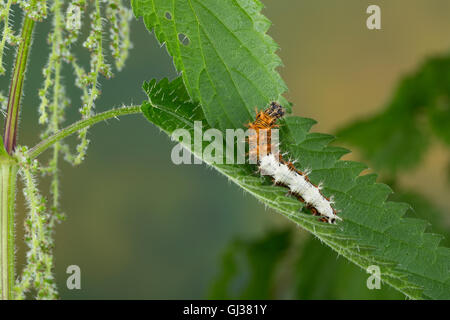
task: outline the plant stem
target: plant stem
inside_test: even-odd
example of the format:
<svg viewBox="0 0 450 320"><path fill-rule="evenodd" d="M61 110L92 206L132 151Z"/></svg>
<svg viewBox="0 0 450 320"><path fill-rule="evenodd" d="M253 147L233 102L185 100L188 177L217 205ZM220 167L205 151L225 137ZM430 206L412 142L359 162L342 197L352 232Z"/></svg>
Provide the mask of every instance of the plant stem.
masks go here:
<svg viewBox="0 0 450 320"><path fill-rule="evenodd" d="M7 114L4 133L4 145L7 152L11 155L14 150L16 144L17 130L17 126L19 118L20 102L22 92L23 84L31 41L31 38L35 22L26 15L22 27L21 41L17 52L12 81L11 82L8 101Z"/></svg>
<svg viewBox="0 0 450 320"><path fill-rule="evenodd" d="M29 150L28 155L30 159L34 159L48 148L57 142L66 137L78 131L105 120L123 115L134 114L142 112L140 106L127 106L129 107L124 107L110 110L79 121L74 123L66 128L62 129L53 135L46 139L42 141L35 146Z"/></svg>
<svg viewBox="0 0 450 320"><path fill-rule="evenodd" d="M15 278L14 267L14 253L15 255L14 242L15 237L14 230L14 215L15 203L16 181L18 166L13 160L3 157L0 160L0 199L1 203L0 208L0 244L0 296L1 300L13 299L13 291Z"/></svg>
<svg viewBox="0 0 450 320"><path fill-rule="evenodd" d="M21 39L17 53L9 92L7 114L4 132L4 149L1 145L0 166L0 297L2 300L13 299L13 291L15 278L14 265L15 260L14 243L14 216L15 202L16 182L18 167L15 161L10 156L13 152L16 144L17 130L17 126L19 118L20 104L20 100L22 93L23 84L33 31L35 22L26 15L22 27Z"/></svg>

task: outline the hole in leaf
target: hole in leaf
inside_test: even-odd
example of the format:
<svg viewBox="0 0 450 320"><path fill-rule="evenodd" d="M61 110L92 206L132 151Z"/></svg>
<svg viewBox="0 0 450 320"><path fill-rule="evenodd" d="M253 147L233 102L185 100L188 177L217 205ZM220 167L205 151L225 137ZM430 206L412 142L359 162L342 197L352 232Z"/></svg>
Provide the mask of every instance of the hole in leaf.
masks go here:
<svg viewBox="0 0 450 320"><path fill-rule="evenodd" d="M172 20L172 14L171 13L167 11L165 14L165 18L168 20Z"/></svg>
<svg viewBox="0 0 450 320"><path fill-rule="evenodd" d="M190 44L190 40L189 40L188 36L182 33L180 33L179 35L178 33L178 38L181 44L186 45L184 46L188 46Z"/></svg>

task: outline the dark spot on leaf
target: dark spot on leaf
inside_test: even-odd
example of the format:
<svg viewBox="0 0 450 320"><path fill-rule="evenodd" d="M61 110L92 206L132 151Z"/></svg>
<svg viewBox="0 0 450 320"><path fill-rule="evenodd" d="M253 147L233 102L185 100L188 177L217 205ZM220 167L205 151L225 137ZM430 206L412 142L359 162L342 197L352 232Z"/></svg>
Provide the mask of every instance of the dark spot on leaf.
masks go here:
<svg viewBox="0 0 450 320"><path fill-rule="evenodd" d="M172 14L171 13L167 11L165 14L165 18L168 20L172 20Z"/></svg>
<svg viewBox="0 0 450 320"><path fill-rule="evenodd" d="M178 38L181 44L186 45L184 46L188 46L190 43L190 41L186 34L181 33L179 35L178 33Z"/></svg>

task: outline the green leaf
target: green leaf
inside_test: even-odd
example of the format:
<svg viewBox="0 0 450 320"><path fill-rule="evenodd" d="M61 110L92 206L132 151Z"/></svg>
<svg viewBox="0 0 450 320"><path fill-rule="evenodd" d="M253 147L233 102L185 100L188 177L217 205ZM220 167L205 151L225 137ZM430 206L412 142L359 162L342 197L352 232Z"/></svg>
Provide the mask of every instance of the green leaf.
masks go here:
<svg viewBox="0 0 450 320"><path fill-rule="evenodd" d="M420 163L429 146L431 138L435 135L450 146L450 56L430 59L411 75L407 76L400 84L395 93L392 100L382 113L366 119L360 120L338 131L338 138L357 147L362 152L364 157L377 169L385 169L391 173L412 168Z"/></svg>
<svg viewBox="0 0 450 320"><path fill-rule="evenodd" d="M275 231L271 231L258 238L247 240L234 240L227 246L223 255L219 273L214 279L210 299L239 299L244 297L248 299L289 299L293 298L302 300L315 299L401 299L403 295L389 286L383 285L378 290L369 290L366 284L369 274L350 263L346 259L340 258L329 248L312 237L305 238L304 234L298 233L299 239L294 238L291 226ZM442 213L421 195L415 192L397 192L391 196L390 200L409 202L413 209L410 215L422 218L426 218L433 222L433 231L449 236L449 230L445 226ZM445 245L449 245L450 238L446 238ZM273 275L284 275L281 279ZM263 250L266 254L258 254ZM255 282L259 285L250 285ZM288 282L291 278L296 280ZM238 286L243 281L244 285Z"/></svg>
<svg viewBox="0 0 450 320"><path fill-rule="evenodd" d="M315 239L296 232L293 227L285 227L278 230L273 230L253 239L238 239L229 243L222 257L220 271L213 281L209 299L298 299L302 300L313 299L402 299L403 295L385 284L378 290L369 290L366 284L369 274L363 271L343 258L339 259L333 251ZM293 236L301 234L297 239Z"/></svg>
<svg viewBox="0 0 450 320"><path fill-rule="evenodd" d="M367 280L370 274L358 268L344 259L337 257L335 253L315 239L310 236L302 245L300 251L300 255L295 265L294 275L295 277L295 298L300 300L325 299L402 299L402 294L385 285L381 285L381 288L376 290L369 290L367 286Z"/></svg>
<svg viewBox="0 0 450 320"><path fill-rule="evenodd" d="M218 276L213 284L209 299L276 299L274 289L274 281L279 263L285 255L287 250L291 244L292 233L290 229L276 231L270 232L260 239L244 240L239 239L232 242L228 247L223 257L221 273Z"/></svg>
<svg viewBox="0 0 450 320"><path fill-rule="evenodd" d="M256 174L256 167L251 165L208 164L226 176L232 181L267 205L310 232L341 255L364 269L372 265L377 265L381 268L382 280L411 298L450 299L450 249L439 247L441 236L424 232L427 226L425 220L402 218L409 206L405 204L385 201L391 190L385 185L376 183L376 175L359 175L366 167L362 164L338 159L348 151L341 148L327 146L331 136L317 133L309 133L313 120L297 117L286 117L280 124L281 151L289 151L291 157L298 160L300 169L311 168L310 180L314 183L324 182L324 196L335 196L336 206L343 220L336 225L331 225L321 222L306 212L302 203L286 194L286 189L272 184L269 179L262 178ZM190 99L181 79L177 79L171 83L165 79L159 82L153 80L143 86L150 100L143 103L142 110L148 120L159 127L170 136L177 128L184 128L193 135L194 121L205 121L201 108ZM184 146L200 157L199 150L193 150L191 145L183 141Z"/></svg>
<svg viewBox="0 0 450 320"><path fill-rule="evenodd" d="M422 195L416 192L408 190L396 189L396 193L392 194L389 198L389 200L394 201L406 202L406 203L410 204L412 209L409 216L421 219L425 219L432 224L431 231L434 233L438 233L444 235L445 237L441 243L441 245L446 246L450 246L450 229L445 221L446 217L446 212L444 212L431 201L426 198Z"/></svg>
<svg viewBox="0 0 450 320"><path fill-rule="evenodd" d="M275 53L278 45L266 34L271 22L259 13L263 5L257 0L214 1L204 0L132 0L132 6L136 17L143 17L147 28L154 31L158 41L166 45L177 69L181 73L186 87L192 100L199 101L210 126L222 129L240 127L252 120L256 106L266 105L271 101L278 101L287 107L289 105L281 95L286 91L286 86L275 69L282 63Z"/></svg>

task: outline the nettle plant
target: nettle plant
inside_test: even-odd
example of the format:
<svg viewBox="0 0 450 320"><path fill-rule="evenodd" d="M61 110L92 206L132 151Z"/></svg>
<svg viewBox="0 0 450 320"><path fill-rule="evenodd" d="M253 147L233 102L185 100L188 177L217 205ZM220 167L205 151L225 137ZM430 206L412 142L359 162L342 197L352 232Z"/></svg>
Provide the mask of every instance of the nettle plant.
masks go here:
<svg viewBox="0 0 450 320"><path fill-rule="evenodd" d="M95 114L95 102L100 93L99 82L112 75L111 62L118 71L123 67L131 45L129 39L129 22L133 14L126 1L7 0L1 2L1 19L3 31L0 47L0 60L7 46L16 46L8 97L3 98L6 110L3 144L0 151L1 177L0 227L1 231L0 290L2 299L22 299L34 291L38 299L50 299L58 297L53 275L52 236L56 224L63 219L59 206L58 168L62 157L74 165L80 164L85 157L89 141L86 135L88 127L110 118L131 114L142 114L170 136L176 129L186 129L194 135L194 121L202 121L204 129L215 128L222 131L241 128L255 119L255 106L262 110L272 101L277 101L290 111L290 104L282 97L287 88L277 71L282 62L275 53L277 45L266 33L271 23L260 13L263 5L257 0L172 0L131 0L134 17L143 19L146 26L167 49L181 75L175 80L151 80L143 85L149 99L141 105L122 107ZM280 120L280 149L296 161L301 170L310 169L309 180L316 185L322 184L324 197L334 196L334 204L343 220L333 224L325 223L313 216L306 205L287 193L286 189L259 175L255 165L207 163L252 195L313 235L347 259L364 269L376 264L381 270L381 280L411 298L450 299L450 249L438 246L442 236L425 232L427 221L402 217L410 207L406 204L386 201L391 191L386 185L376 183L376 174L359 175L367 167L361 163L339 160L349 150L329 145L334 136L308 132L316 121L294 116L287 116ZM42 141L30 148L16 144L22 92L35 24L52 22L49 36L50 54L43 70L43 82L40 90L39 123L43 125ZM26 266L20 275L15 275L15 215L16 181L21 176L29 211L25 219L25 240L28 246ZM72 83L80 88L82 104L79 108L82 119L68 126L63 126L65 109L71 104L64 87ZM72 48L80 44L90 51L90 66L79 64ZM47 200L39 192L37 178L51 175L50 196ZM23 18L20 32L11 27L12 10L20 10ZM78 133L79 142L74 153L63 141L64 137ZM183 141L185 147L201 159L203 150ZM38 156L48 149L53 153L48 163L38 162ZM73 69L73 79L61 78L63 68ZM84 24L90 29L86 38L80 31ZM2 63L2 74L9 68Z"/></svg>

